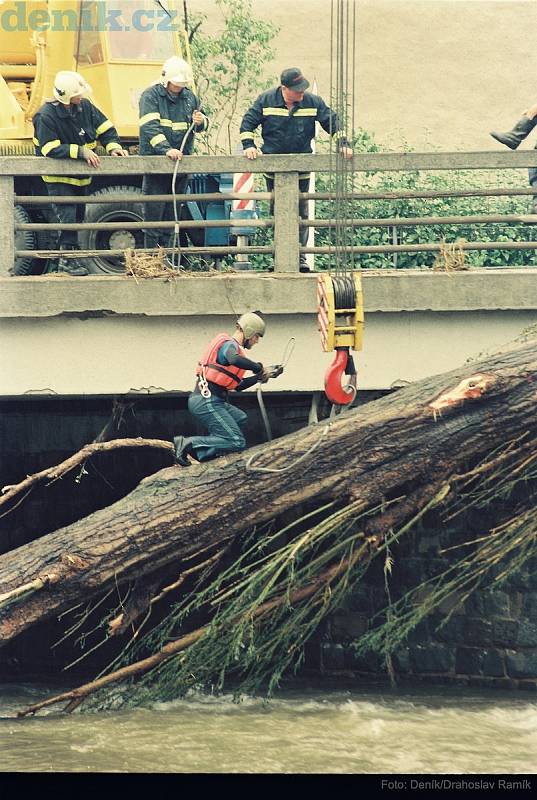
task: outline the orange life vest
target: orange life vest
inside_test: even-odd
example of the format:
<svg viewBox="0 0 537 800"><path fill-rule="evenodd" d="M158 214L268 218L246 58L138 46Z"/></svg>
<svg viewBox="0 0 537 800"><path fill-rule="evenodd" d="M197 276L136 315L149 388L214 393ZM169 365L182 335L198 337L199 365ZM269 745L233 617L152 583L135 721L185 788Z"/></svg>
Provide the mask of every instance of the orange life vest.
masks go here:
<svg viewBox="0 0 537 800"><path fill-rule="evenodd" d="M217 363L217 357L219 349L224 343L232 340L232 337L225 333L220 333L209 344L197 366L196 375L203 374L206 380L226 389L230 390L236 388L241 381L246 371L246 370L233 365L229 365L225 367ZM236 342L238 353L242 356L246 355L243 348Z"/></svg>

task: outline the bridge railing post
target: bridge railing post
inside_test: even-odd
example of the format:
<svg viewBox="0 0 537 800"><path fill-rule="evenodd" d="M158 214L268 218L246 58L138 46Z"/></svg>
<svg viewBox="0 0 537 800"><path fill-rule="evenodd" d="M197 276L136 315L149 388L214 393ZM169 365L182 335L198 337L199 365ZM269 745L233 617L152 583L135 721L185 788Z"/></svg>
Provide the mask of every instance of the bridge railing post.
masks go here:
<svg viewBox="0 0 537 800"><path fill-rule="evenodd" d="M274 177L274 272L298 272L300 255L299 244L299 207L298 172L278 173Z"/></svg>
<svg viewBox="0 0 537 800"><path fill-rule="evenodd" d="M15 232L14 227L15 223L14 214L14 177L9 175L0 176L0 219L2 222L0 225L0 277L7 277L11 272L14 265L15 255Z"/></svg>

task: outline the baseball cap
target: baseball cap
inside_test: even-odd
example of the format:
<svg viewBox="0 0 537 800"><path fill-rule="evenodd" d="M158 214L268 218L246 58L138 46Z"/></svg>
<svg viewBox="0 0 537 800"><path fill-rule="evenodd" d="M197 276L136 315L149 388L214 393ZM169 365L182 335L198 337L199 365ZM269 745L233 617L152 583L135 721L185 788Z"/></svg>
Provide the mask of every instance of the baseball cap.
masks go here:
<svg viewBox="0 0 537 800"><path fill-rule="evenodd" d="M302 71L298 68L289 68L282 71L280 79L282 85L294 91L302 92L306 90L310 85L308 80L302 75Z"/></svg>

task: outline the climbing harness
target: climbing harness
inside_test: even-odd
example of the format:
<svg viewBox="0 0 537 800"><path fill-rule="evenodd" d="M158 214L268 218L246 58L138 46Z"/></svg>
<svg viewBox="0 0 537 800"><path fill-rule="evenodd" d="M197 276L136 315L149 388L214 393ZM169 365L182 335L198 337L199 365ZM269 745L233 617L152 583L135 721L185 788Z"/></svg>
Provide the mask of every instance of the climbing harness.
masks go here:
<svg viewBox="0 0 537 800"><path fill-rule="evenodd" d="M212 396L209 388L208 383L202 371L198 378L198 384L200 389L200 393L203 398L208 399Z"/></svg>

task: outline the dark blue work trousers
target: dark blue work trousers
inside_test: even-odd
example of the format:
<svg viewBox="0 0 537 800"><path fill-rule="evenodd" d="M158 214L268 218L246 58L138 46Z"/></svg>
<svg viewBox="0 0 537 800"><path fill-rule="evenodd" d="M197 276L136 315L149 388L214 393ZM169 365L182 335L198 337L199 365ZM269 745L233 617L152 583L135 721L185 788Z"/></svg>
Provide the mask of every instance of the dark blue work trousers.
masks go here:
<svg viewBox="0 0 537 800"><path fill-rule="evenodd" d="M308 219L309 213L309 201L306 199L299 199L299 215L301 219ZM301 227L299 230L299 241L302 246L307 246L309 234L309 227ZM299 192L304 193L309 192L310 178L309 173L306 177L299 178ZM271 174L265 174L265 180L268 193L274 191L274 179ZM274 203L272 200L269 210L269 214L273 217L274 209ZM300 173L304 176L306 174Z"/></svg>
<svg viewBox="0 0 537 800"><path fill-rule="evenodd" d="M247 414L241 410L232 405L226 400L213 394L210 398L205 398L200 394L194 393L189 396L188 405L189 412L208 430L208 436L194 436L191 440L192 448L195 456L200 462L210 460L226 453L239 452L246 448L246 440L240 428L247 420Z"/></svg>
<svg viewBox="0 0 537 800"><path fill-rule="evenodd" d="M60 224L65 224L82 223L85 215L85 205L81 203L76 204L64 203L54 204L54 210ZM46 184L48 194L52 197L77 196L86 196L88 193L88 186L80 186L59 182ZM56 247L61 250L69 250L78 249L78 232L76 229L60 230Z"/></svg>
<svg viewBox="0 0 537 800"><path fill-rule="evenodd" d="M157 195L172 194L172 186L173 174L146 174L143 179L142 188L144 195ZM144 220L150 222L173 221L175 218L173 202L156 201L144 203ZM145 242L144 246L148 248L167 247L172 240L173 228L152 228L144 230ZM177 174L175 184L175 194L185 194L189 180L189 175ZM181 202L176 201L178 219L181 215Z"/></svg>

